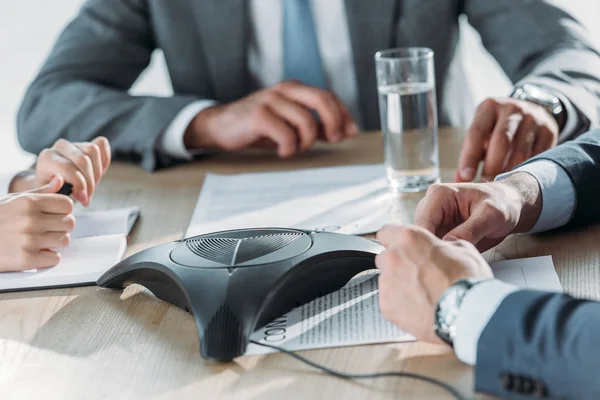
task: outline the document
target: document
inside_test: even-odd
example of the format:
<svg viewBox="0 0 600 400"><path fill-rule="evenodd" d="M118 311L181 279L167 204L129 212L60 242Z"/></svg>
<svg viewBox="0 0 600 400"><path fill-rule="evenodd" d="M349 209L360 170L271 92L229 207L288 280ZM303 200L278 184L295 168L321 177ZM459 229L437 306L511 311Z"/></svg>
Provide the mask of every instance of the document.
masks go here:
<svg viewBox="0 0 600 400"><path fill-rule="evenodd" d="M375 270L354 278L342 289L301 306L278 318L256 331L250 338L255 341L275 345L292 351L355 345L412 341L414 338L383 318L379 309L378 274ZM496 262L491 264L496 278L523 288L560 292L562 288L550 256ZM274 350L250 343L245 354L249 355L270 353Z"/></svg>
<svg viewBox="0 0 600 400"><path fill-rule="evenodd" d="M387 190L384 167L380 165L351 166L309 169L284 172L254 173L234 175L207 174L203 187L186 233L186 237L218 231L241 228L272 227L283 227L353 234L363 234L375 232L387 222L391 208L391 203Z"/></svg>
<svg viewBox="0 0 600 400"><path fill-rule="evenodd" d="M59 250L61 257L60 264L52 268L6 273L0 273L0 292L50 288L59 287L93 285L101 275L121 260L127 248L127 237L139 215L139 209L135 207L105 211L88 211L75 214L76 227L72 233L72 240L67 248Z"/></svg>
<svg viewBox="0 0 600 400"><path fill-rule="evenodd" d="M129 207L125 208L106 211L84 211L75 214L76 220L76 224L75 228L71 233L71 239L93 236L110 235L118 234L127 235L131 231L139 215L139 207Z"/></svg>

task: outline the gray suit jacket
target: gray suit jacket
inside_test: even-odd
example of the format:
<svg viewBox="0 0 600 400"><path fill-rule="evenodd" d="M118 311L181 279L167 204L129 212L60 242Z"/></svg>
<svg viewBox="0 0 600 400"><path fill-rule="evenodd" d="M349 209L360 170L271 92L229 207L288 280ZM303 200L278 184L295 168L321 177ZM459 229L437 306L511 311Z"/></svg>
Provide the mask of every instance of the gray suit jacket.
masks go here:
<svg viewBox="0 0 600 400"><path fill-rule="evenodd" d="M157 139L181 109L191 102L205 98L228 102L241 98L255 89L247 67L248 2L244 0L88 0L72 23L66 28L26 94L18 116L19 141L26 150L37 153L61 137L82 142L102 134L109 138L117 156L135 160L148 170L176 162L156 151ZM436 76L441 125L459 125L463 109L469 100L465 91L448 91L448 83L462 83L462 70L453 63L457 50L459 16L464 14L481 35L484 45L514 82L524 79L542 84L562 94L576 106L579 133L600 120L600 59L589 44L581 26L566 13L541 0L346 0L347 16L358 83L359 101L366 129L379 129L379 118L373 55L380 49L403 46L426 46L435 50ZM133 97L126 92L148 65L153 51L158 48L163 50L175 95L169 98Z"/></svg>
<svg viewBox="0 0 600 400"><path fill-rule="evenodd" d="M477 347L476 386L477 390L512 399L549 398L585 400L600 399L600 382L598 371L600 367L600 347L597 340L600 335L600 302L572 298L568 295L522 290L513 293L504 299L482 332ZM573 183L576 195L576 208L569 227L584 226L600 222L600 192L598 183L600 179L600 130L594 130L574 140L543 153L530 161L549 160L557 163L566 171Z"/></svg>

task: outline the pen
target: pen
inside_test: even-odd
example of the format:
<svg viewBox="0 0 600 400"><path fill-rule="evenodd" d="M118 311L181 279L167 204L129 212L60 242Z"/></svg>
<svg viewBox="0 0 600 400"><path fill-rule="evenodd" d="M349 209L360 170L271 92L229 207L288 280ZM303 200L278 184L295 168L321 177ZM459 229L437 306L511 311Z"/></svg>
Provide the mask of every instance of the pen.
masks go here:
<svg viewBox="0 0 600 400"><path fill-rule="evenodd" d="M72 184L68 183L64 183L64 184L58 192L58 194L62 194L68 196L70 196L72 192L73 186Z"/></svg>

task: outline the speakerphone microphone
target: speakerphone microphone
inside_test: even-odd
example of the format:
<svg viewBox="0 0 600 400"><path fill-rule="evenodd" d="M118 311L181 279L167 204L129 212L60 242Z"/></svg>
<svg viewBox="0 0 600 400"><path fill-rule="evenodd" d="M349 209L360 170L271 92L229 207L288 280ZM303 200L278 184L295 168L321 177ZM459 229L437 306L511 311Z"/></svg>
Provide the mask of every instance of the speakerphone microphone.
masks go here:
<svg viewBox="0 0 600 400"><path fill-rule="evenodd" d="M122 289L133 283L143 285L157 297L191 313L195 319L202 357L209 360L229 361L245 352L252 333L283 314L316 298L340 289L353 277L361 272L375 268L374 258L384 248L375 241L361 237L342 234L282 228L262 228L233 230L202 235L164 244L142 251L123 260L100 277L96 284L105 288Z"/></svg>

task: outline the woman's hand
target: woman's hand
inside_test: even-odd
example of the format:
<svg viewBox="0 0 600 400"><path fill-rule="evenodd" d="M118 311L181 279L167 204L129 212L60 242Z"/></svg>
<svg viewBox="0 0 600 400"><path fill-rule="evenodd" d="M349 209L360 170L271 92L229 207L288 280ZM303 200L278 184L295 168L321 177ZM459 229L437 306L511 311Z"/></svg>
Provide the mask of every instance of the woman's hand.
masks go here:
<svg viewBox="0 0 600 400"><path fill-rule="evenodd" d="M73 231L75 224L75 220L72 214L73 208L73 202L69 197L55 193L61 188L64 182L61 176L56 176L51 179L50 183L41 188L0 198L0 272L21 271L31 269L46 268L56 266L60 261L60 254L55 250L68 246L70 239L69 232Z"/></svg>
<svg viewBox="0 0 600 400"><path fill-rule="evenodd" d="M61 175L67 183L73 184L72 197L86 206L90 204L94 192L100 180L107 170L111 161L111 152L108 140L102 136L90 142L80 143L72 143L63 139L59 139L52 148L43 150L40 154L36 164L35 173L15 178L10 187L10 192L22 192L41 187L48 184L56 174Z"/></svg>

